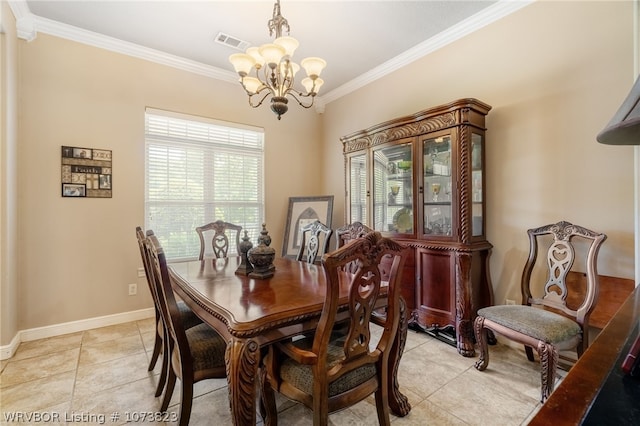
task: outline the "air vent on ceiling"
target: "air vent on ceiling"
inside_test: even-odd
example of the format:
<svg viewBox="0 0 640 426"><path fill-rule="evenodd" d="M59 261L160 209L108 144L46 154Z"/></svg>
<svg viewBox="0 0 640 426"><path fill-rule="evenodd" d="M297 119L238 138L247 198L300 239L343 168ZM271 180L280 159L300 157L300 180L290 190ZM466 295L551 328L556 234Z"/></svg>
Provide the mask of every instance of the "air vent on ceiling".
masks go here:
<svg viewBox="0 0 640 426"><path fill-rule="evenodd" d="M218 43L241 51L245 51L250 45L250 43L221 32L219 32L214 40Z"/></svg>

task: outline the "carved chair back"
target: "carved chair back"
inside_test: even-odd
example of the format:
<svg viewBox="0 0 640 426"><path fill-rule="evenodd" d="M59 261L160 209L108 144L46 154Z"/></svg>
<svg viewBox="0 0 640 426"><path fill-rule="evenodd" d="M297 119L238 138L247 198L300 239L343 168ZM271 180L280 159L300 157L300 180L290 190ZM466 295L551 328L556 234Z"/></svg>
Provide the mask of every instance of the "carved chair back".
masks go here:
<svg viewBox="0 0 640 426"><path fill-rule="evenodd" d="M242 230L242 226L219 220L208 224L195 228L200 240L200 247L199 260L203 260L207 250L207 246L205 240L205 234L213 233L210 241L213 254L216 258L226 258L230 254L240 254L239 243L240 245L240 234Z"/></svg>
<svg viewBox="0 0 640 426"><path fill-rule="evenodd" d="M301 261L305 261L310 264L315 263L321 259L328 249L333 230L317 220L304 226L300 229L301 235L301 244L297 255L296 260Z"/></svg>
<svg viewBox="0 0 640 426"><path fill-rule="evenodd" d="M362 237L367 234L374 231L368 227L357 221L339 228L335 230L336 238L336 249L340 248L348 242L354 239Z"/></svg>

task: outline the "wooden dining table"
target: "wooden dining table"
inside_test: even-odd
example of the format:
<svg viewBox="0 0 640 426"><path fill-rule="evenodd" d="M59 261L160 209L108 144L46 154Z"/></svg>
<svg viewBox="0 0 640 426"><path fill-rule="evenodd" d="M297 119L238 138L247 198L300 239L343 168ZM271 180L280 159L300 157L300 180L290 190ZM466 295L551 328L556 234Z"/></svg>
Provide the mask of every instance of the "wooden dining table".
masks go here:
<svg viewBox="0 0 640 426"><path fill-rule="evenodd" d="M275 275L268 279L256 279L234 273L240 262L239 257L175 263L169 265L170 276L175 293L205 322L215 329L228 342L225 356L231 415L235 425L256 425L257 388L260 381L260 367L262 352L269 344L311 331L315 328L321 314L326 292L327 278L323 267L286 258L275 258ZM397 380L397 372L406 339L408 316L406 306L402 299L401 304L401 325L394 342L389 362L392 372L388 388L391 412L398 416L406 416L411 408L407 398L400 392ZM346 287L340 290L341 306L337 320L348 316L348 294ZM386 304L386 298L381 297L378 302L381 308Z"/></svg>

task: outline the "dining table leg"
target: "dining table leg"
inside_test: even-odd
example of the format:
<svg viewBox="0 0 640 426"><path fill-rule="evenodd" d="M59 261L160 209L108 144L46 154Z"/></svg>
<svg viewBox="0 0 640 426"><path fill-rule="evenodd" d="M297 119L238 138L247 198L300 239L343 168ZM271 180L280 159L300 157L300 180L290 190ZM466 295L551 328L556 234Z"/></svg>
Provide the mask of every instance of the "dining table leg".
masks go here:
<svg viewBox="0 0 640 426"><path fill-rule="evenodd" d="M227 348L225 354L225 358L229 395L231 416L234 425L243 426L254 426L256 423L256 388L258 377L260 358L260 346L255 340L232 337L227 344Z"/></svg>
<svg viewBox="0 0 640 426"><path fill-rule="evenodd" d="M389 365L392 369L388 386L389 404L392 413L402 418L410 413L411 407L407 397L400 392L397 378L400 361L405 347L408 327L408 316L406 303L402 297L400 299L400 322L398 331L394 340L389 359Z"/></svg>

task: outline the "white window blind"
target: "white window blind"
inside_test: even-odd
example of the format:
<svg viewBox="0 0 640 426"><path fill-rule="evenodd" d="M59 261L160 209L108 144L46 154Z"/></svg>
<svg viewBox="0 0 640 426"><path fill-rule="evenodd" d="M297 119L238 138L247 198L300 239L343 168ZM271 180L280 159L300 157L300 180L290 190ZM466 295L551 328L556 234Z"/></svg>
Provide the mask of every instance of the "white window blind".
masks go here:
<svg viewBox="0 0 640 426"><path fill-rule="evenodd" d="M240 225L247 230L252 242L256 241L264 216L264 174L263 159L264 135L262 130L209 120L205 118L147 109L145 116L146 159L145 164L145 228L153 230L162 244L168 259L175 260L196 259L199 253L200 243L195 228L210 222L221 220ZM235 254L235 244L231 244L230 251Z"/></svg>

